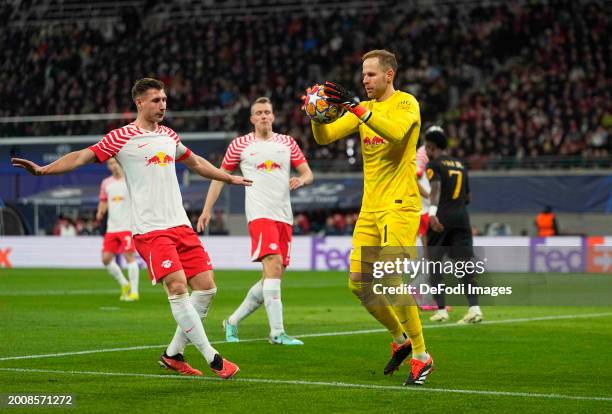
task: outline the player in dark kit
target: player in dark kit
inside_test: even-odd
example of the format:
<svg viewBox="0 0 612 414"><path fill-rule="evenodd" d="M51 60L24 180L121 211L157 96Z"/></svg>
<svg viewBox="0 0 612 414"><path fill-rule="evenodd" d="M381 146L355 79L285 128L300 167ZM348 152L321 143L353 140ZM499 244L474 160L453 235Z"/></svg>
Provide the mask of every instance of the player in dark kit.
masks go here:
<svg viewBox="0 0 612 414"><path fill-rule="evenodd" d="M429 161L426 168L426 173L431 185L430 199L431 205L429 210L430 222L430 227L427 234L428 258L435 263L431 266L430 285L435 287L442 283L442 274L440 266L434 266L436 262L440 262L445 256L456 261L471 261L474 256L470 219L466 207L470 200L470 192L467 168L462 162L446 154L447 138L442 128L438 126L432 126L425 132L426 150ZM469 304L468 313L457 323L462 324L482 322L482 312L478 304L478 296L470 293L470 287L476 286L473 279L474 273L466 274L461 278ZM433 294L438 307L436 312L429 320L444 322L449 320L448 313L445 307L445 293Z"/></svg>

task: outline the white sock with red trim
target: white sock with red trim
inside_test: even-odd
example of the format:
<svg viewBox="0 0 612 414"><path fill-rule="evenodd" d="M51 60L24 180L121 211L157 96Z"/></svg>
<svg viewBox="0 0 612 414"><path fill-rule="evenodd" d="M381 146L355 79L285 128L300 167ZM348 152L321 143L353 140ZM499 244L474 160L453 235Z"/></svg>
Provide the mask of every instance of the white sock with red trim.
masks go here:
<svg viewBox="0 0 612 414"><path fill-rule="evenodd" d="M109 264L105 266L109 274L119 283L121 287L125 286L129 283L123 274L121 269L114 259Z"/></svg>
<svg viewBox="0 0 612 414"><path fill-rule="evenodd" d="M246 297L233 314L229 316L228 321L231 325L237 325L244 319L260 307L264 303L263 290L263 284L262 280L260 280L252 286L247 293Z"/></svg>
<svg viewBox="0 0 612 414"><path fill-rule="evenodd" d="M130 285L130 293L135 294L139 294L139 272L140 274L138 263L136 261L127 264L127 268Z"/></svg>
<svg viewBox="0 0 612 414"><path fill-rule="evenodd" d="M208 309L217 291L217 287L207 290L193 290L190 299L191 303L199 315L200 319L204 319L207 315ZM186 346L189 340L179 325L177 327L175 334L166 351L167 356L173 356L179 354L183 354Z"/></svg>
<svg viewBox="0 0 612 414"><path fill-rule="evenodd" d="M281 279L272 279L266 278L263 282L263 296L270 327L270 336L276 336L284 332L284 328L282 311L281 290Z"/></svg>
<svg viewBox="0 0 612 414"><path fill-rule="evenodd" d="M195 308L191 303L188 292L183 294L170 296L168 298L173 316L182 331L191 343L192 342L205 358L208 364L212 362L215 356L218 352L212 347L207 337L201 320Z"/></svg>

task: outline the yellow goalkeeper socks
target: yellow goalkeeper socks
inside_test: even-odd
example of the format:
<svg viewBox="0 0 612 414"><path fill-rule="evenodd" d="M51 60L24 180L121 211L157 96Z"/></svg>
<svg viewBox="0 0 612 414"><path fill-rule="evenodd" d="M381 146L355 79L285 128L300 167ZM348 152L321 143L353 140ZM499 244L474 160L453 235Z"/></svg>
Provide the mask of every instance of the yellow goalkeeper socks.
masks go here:
<svg viewBox="0 0 612 414"><path fill-rule="evenodd" d="M412 295L405 293L390 295L386 298L392 306L395 313L403 329L408 335L412 343L413 350L413 354L425 353L425 344L418 307ZM402 283L402 278L398 276L396 277L387 277L384 281L386 286L390 286L399 288Z"/></svg>
<svg viewBox="0 0 612 414"><path fill-rule="evenodd" d="M355 282L349 278L349 288L353 294L357 297L368 312L384 326L388 329L395 341L399 344L405 343L406 335L398 317L390 304L383 295L376 295L372 290L372 284L369 282Z"/></svg>
<svg viewBox="0 0 612 414"><path fill-rule="evenodd" d="M422 327L418 310L417 305L407 306L402 305L394 308L396 313L400 319L401 325L408 335L412 343L413 353L415 355L425 352L425 342L422 330Z"/></svg>

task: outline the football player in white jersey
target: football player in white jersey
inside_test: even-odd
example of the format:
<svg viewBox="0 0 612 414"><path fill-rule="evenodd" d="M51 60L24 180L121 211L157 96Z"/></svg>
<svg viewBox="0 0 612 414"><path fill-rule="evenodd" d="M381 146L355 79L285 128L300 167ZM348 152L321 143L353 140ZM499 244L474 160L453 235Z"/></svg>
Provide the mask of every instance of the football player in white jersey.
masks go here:
<svg viewBox="0 0 612 414"><path fill-rule="evenodd" d="M107 162L107 166L112 175L104 179L101 184L96 219L100 222L108 211L107 227L103 242L102 255L102 261L109 273L121 286L121 293L120 300L127 301L134 301L139 299L138 285L139 281L139 268L134 256L134 245L131 232L131 217L129 195L122 169L114 158L110 158ZM121 269L115 260L115 256L123 254L127 263L129 282L125 278Z"/></svg>
<svg viewBox="0 0 612 414"><path fill-rule="evenodd" d="M238 366L222 357L211 345L206 335L201 318L205 317L209 306L216 292L211 262L197 235L192 229L183 206L174 162L182 162L192 171L202 176L232 184L250 186L252 181L219 170L207 161L191 152L172 129L161 125L166 111L166 95L163 82L150 78L137 80L132 89L132 97L138 112L137 118L133 123L111 131L99 142L91 147L70 153L45 166L40 166L28 159L12 158L12 165L25 169L33 175L63 174L88 163L105 161L114 156L123 168L131 202L132 233L137 251L147 264L152 284L162 282L167 293L172 314L178 325L173 340L159 360L162 365L185 375L202 375L201 371L193 368L184 361L183 353L188 340L195 345L216 375L224 379L231 378L239 371ZM188 291L188 285L193 290L190 298Z"/></svg>
<svg viewBox="0 0 612 414"><path fill-rule="evenodd" d="M416 153L417 171L417 183L421 197L421 205L422 203L420 226L419 224L418 235L421 238L423 257L427 257L427 231L429 227L429 215L428 211L430 206L429 195L431 189L429 181L425 172L428 159L424 144L418 148ZM414 296L421 310L437 310L437 306L433 300L433 298L430 294L426 295L422 295L417 292ZM417 276L415 283L416 286L428 283L429 276L425 271Z"/></svg>
<svg viewBox="0 0 612 414"><path fill-rule="evenodd" d="M303 345L302 341L286 334L284 328L281 297L281 279L290 261L290 250L293 218L289 196L290 191L311 183L313 179L312 171L297 144L292 137L273 132L274 113L271 102L268 98L262 97L255 100L251 108L250 120L254 127L254 132L234 139L229 145L220 170L231 173L239 166L244 177L253 181L253 186L245 188L245 208L249 231L252 240L251 259L263 263L263 278L252 286L240 306L223 322L227 342L239 342L238 333L238 324L263 304L267 313L270 329L269 341L273 344L288 345ZM202 213L197 224L197 231L203 231L210 221L214 204L217 200L223 187L223 182L215 180L211 182ZM296 169L299 175L290 178L291 167Z"/></svg>

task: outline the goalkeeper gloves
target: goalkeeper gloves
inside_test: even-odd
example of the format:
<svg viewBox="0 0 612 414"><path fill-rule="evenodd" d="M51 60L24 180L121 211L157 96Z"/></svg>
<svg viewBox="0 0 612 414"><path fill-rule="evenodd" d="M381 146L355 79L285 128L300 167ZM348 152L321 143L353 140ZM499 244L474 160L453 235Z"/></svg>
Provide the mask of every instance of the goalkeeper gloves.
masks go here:
<svg viewBox="0 0 612 414"><path fill-rule="evenodd" d="M329 81L326 81L323 86L327 101L330 103L339 105L345 108L354 114L364 122L367 122L370 118L372 114L367 108L360 104L359 98L340 85Z"/></svg>

